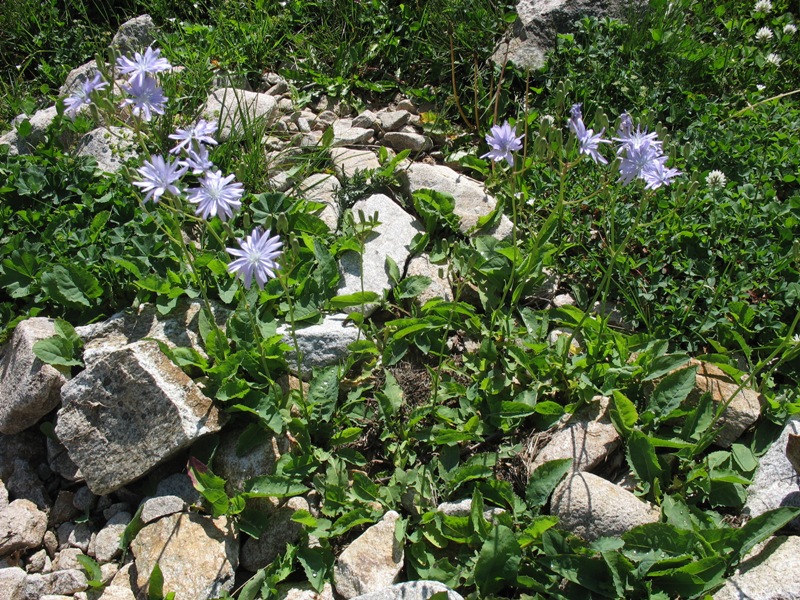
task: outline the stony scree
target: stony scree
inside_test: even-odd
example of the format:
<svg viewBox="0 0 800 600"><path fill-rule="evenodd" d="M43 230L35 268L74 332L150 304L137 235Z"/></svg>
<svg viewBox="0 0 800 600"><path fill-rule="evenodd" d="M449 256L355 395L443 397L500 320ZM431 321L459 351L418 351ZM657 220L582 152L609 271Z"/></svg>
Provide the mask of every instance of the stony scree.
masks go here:
<svg viewBox="0 0 800 600"><path fill-rule="evenodd" d="M756 546L739 565L736 571L719 591L713 595L713 600L794 600L800 597L800 536L775 536Z"/></svg>
<svg viewBox="0 0 800 600"><path fill-rule="evenodd" d="M38 509L34 503L24 499L18 499L13 501L0 511L0 556L4 556L17 551L37 548L41 545L47 526L47 515Z"/></svg>

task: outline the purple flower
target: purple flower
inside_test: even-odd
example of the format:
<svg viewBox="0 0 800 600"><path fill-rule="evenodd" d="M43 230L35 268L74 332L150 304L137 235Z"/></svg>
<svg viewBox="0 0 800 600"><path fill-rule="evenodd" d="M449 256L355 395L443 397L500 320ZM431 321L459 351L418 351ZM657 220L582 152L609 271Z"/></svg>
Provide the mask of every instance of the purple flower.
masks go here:
<svg viewBox="0 0 800 600"><path fill-rule="evenodd" d="M496 162L506 160L512 168L514 164L514 158L512 152L522 149L522 139L525 135L517 136L515 131L506 120L502 126L495 125L491 128L490 133L485 136L486 142L493 148L479 158L484 158L488 157Z"/></svg>
<svg viewBox="0 0 800 600"><path fill-rule="evenodd" d="M185 160L181 161L181 163L191 169L194 175L200 175L210 170L214 166L209 157L209 153L207 147L203 145L198 145L197 149L189 149Z"/></svg>
<svg viewBox="0 0 800 600"><path fill-rule="evenodd" d="M568 123L570 131L575 135L579 145L579 153L588 155L595 163L604 164L608 162L599 152L599 145L602 143L611 143L607 140L601 138L606 128L602 129L599 133L595 134L592 129L587 129L582 119L581 110L581 104L574 104L570 110L571 117Z"/></svg>
<svg viewBox="0 0 800 600"><path fill-rule="evenodd" d="M646 183L645 188L654 190L662 186L670 184L673 178L681 174L679 169L665 167L666 157L661 157L664 159L651 162L642 173L642 177Z"/></svg>
<svg viewBox="0 0 800 600"><path fill-rule="evenodd" d="M242 279L245 287L249 289L254 277L261 290L269 278L274 278L278 267L276 259L280 256L282 244L278 236L270 237L270 231L263 232L258 226L245 240L239 240L240 248L227 248L228 253L237 258L228 265L228 271L236 275Z"/></svg>
<svg viewBox="0 0 800 600"><path fill-rule="evenodd" d="M143 55L136 51L132 60L125 56L122 56L117 59L117 63L122 74L132 74L128 82L132 84L137 80L142 81L148 74L160 72L170 69L171 66L167 59L160 57L160 49L155 49L148 47Z"/></svg>
<svg viewBox="0 0 800 600"><path fill-rule="evenodd" d="M147 193L143 202L151 201L158 203L162 195L168 192L176 196L180 194L180 189L174 184L186 173L187 167L181 165L177 162L166 162L162 156L152 155L150 161L146 161L138 171L142 177L142 181L134 181L133 184Z"/></svg>
<svg viewBox="0 0 800 600"><path fill-rule="evenodd" d="M85 81L77 91L71 96L63 100L66 107L65 111L73 120L82 106L91 104L91 100L90 96L92 92L104 89L108 84L102 77L101 73L96 72L92 80Z"/></svg>
<svg viewBox="0 0 800 600"><path fill-rule="evenodd" d="M146 77L142 79L131 79L131 85L123 88L131 97L123 100L120 106L133 105L132 111L135 117L141 116L146 121L151 121L153 113L160 114L164 114L164 109L168 98L164 96L162 88L158 87L154 79L150 77Z"/></svg>
<svg viewBox="0 0 800 600"><path fill-rule="evenodd" d="M217 129L217 121L208 122L202 118L197 124L186 129L177 129L176 133L169 135L168 138L181 141L169 152L178 153L183 149L190 150L193 140L200 145L204 143L214 145L218 143L211 136Z"/></svg>
<svg viewBox="0 0 800 600"><path fill-rule="evenodd" d="M198 205L196 214L208 220L215 216L219 217L222 221L226 221L233 216L233 210L241 207L240 200L244 192L242 183L230 183L234 178L233 174L226 177L222 176L221 171L210 172L199 181L201 187L188 190L188 201Z"/></svg>
<svg viewBox="0 0 800 600"><path fill-rule="evenodd" d="M626 185L637 179L643 179L646 184L646 189L656 189L664 185L668 185L674 177L681 174L679 170L666 167L667 158L663 152L662 143L657 137L657 133L644 130L638 125L634 131L632 121L629 115L622 113L620 127L614 140L620 143L616 153L621 157L619 181Z"/></svg>

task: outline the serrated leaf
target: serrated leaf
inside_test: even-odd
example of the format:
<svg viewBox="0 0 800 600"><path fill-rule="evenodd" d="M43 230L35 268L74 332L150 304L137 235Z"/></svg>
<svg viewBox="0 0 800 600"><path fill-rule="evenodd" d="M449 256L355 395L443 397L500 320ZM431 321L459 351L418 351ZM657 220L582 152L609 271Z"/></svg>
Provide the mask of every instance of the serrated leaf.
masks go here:
<svg viewBox="0 0 800 600"><path fill-rule="evenodd" d="M104 585L103 580L103 575L99 564L90 557L83 554L77 554L76 558L87 574L87 582L90 587L100 587Z"/></svg>
<svg viewBox="0 0 800 600"><path fill-rule="evenodd" d="M670 374L664 377L654 389L646 410L654 415L656 421L666 418L683 402L695 386L697 367L693 366Z"/></svg>
<svg viewBox="0 0 800 600"><path fill-rule="evenodd" d="M297 554L297 558L303 568L309 582L317 592L321 592L334 562L334 557L330 550L320 547L311 548L307 547L299 547Z"/></svg>
<svg viewBox="0 0 800 600"><path fill-rule="evenodd" d="M629 436L637 422L639 417L638 413L633 402L618 390L614 390L612 396L611 403L609 409L609 415L616 429L622 436L627 438Z"/></svg>
<svg viewBox="0 0 800 600"><path fill-rule="evenodd" d="M331 418L334 412L338 398L339 388L339 371L338 367L334 365L326 368L320 371L315 371L309 387L308 396L308 402L313 411L313 417L315 421L328 422Z"/></svg>

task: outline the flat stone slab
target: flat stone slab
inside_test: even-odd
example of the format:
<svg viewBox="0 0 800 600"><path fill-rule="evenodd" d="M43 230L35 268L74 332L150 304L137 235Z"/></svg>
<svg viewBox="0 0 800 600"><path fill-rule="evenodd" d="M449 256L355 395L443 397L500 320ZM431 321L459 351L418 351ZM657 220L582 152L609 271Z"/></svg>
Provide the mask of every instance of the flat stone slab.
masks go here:
<svg viewBox="0 0 800 600"><path fill-rule="evenodd" d="M93 363L61 389L63 406L58 414L55 432L82 473L90 490L97 495L107 494L142 476L158 464L205 435L219 430L225 418L190 378L164 355L154 341L139 341L109 353L105 358Z"/></svg>
<svg viewBox="0 0 800 600"><path fill-rule="evenodd" d="M299 191L307 200L321 203L327 205L320 214L320 218L328 227L331 231L335 231L338 225L339 211L339 207L336 197L336 192L340 189L340 184L337 178L331 174L323 173L317 173L308 177L302 181L299 187Z"/></svg>
<svg viewBox="0 0 800 600"><path fill-rule="evenodd" d="M800 598L800 536L776 536L757 546L740 564L734 575L726 581L724 587L714 594L713 600L794 600Z"/></svg>
<svg viewBox="0 0 800 600"><path fill-rule="evenodd" d="M381 296L392 287L386 264L387 257L392 257L402 274L409 256L413 238L424 231L423 226L412 216L383 194L375 194L366 199L355 203L352 209L353 216L363 211L365 218L370 219L376 213L380 224L374 228L365 243L362 254L351 251L343 254L340 260L340 269L342 280L338 291L339 295L347 295L361 292L363 283L363 291L372 291ZM359 307L352 307L352 310L359 310L368 316L377 308L376 304Z"/></svg>
<svg viewBox="0 0 800 600"><path fill-rule="evenodd" d="M76 150L76 156L90 156L96 158L98 170L109 173L116 173L122 168L127 160L138 156L138 149L133 138L133 134L131 130L125 127L112 126L97 128L89 132L82 137Z"/></svg>
<svg viewBox="0 0 800 600"><path fill-rule="evenodd" d="M399 178L409 196L418 190L429 189L452 196L455 204L453 212L460 220L460 232L468 235L477 225L479 219L488 215L496 208L497 200L488 194L481 183L448 167L423 163L412 163L409 168L400 171ZM498 223L491 229L486 232L499 239L510 238L512 231L512 223L504 214Z"/></svg>
<svg viewBox="0 0 800 600"><path fill-rule="evenodd" d="M440 582L434 581L419 580L397 584L379 591L359 596L351 600L427 600L435 594L446 594L447 600L463 600L463 597Z"/></svg>
<svg viewBox="0 0 800 600"><path fill-rule="evenodd" d="M375 153L367 149L337 148L330 148L331 157L337 176L344 178L350 178L356 175L358 171L373 170L380 167L380 163Z"/></svg>
<svg viewBox="0 0 800 600"><path fill-rule="evenodd" d="M295 333L302 358L300 366L301 371L300 375L304 377L311 375L313 369L333 365L346 358L348 353L347 346L358 339L359 330L351 323L346 322L347 315L343 314L325 315L322 323L306 326L298 326ZM277 333L283 336L283 341L292 348L286 355L287 362L290 369L296 369L296 352L290 326L286 324L278 328Z"/></svg>

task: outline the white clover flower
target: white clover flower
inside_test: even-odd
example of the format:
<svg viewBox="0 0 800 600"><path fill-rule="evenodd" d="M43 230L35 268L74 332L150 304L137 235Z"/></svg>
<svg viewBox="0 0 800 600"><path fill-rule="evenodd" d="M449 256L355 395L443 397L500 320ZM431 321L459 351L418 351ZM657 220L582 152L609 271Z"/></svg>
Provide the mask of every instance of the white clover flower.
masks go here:
<svg viewBox="0 0 800 600"><path fill-rule="evenodd" d="M770 0L758 0L754 6L754 11L760 13L767 14L771 12L773 7Z"/></svg>
<svg viewBox="0 0 800 600"><path fill-rule="evenodd" d="M800 344L800 334L794 334L792 338L793 343L798 344Z"/></svg>
<svg viewBox="0 0 800 600"><path fill-rule="evenodd" d="M727 182L727 178L723 172L719 170L712 170L707 176L705 180L707 185L710 189L715 190L724 188Z"/></svg>
<svg viewBox="0 0 800 600"><path fill-rule="evenodd" d="M766 58L766 62L771 64L777 67L781 64L782 60L780 56L776 53L769 53Z"/></svg>
<svg viewBox="0 0 800 600"><path fill-rule="evenodd" d="M758 91L762 91L766 89L766 86L762 84L758 84L757 83L756 88Z"/></svg>
<svg viewBox="0 0 800 600"><path fill-rule="evenodd" d="M762 43L769 41L773 38L773 34L772 30L768 27L761 27L757 32L755 36L756 40Z"/></svg>
<svg viewBox="0 0 800 600"><path fill-rule="evenodd" d="M797 27L792 23L787 23L783 28L783 34L791 36L795 34L797 30Z"/></svg>

